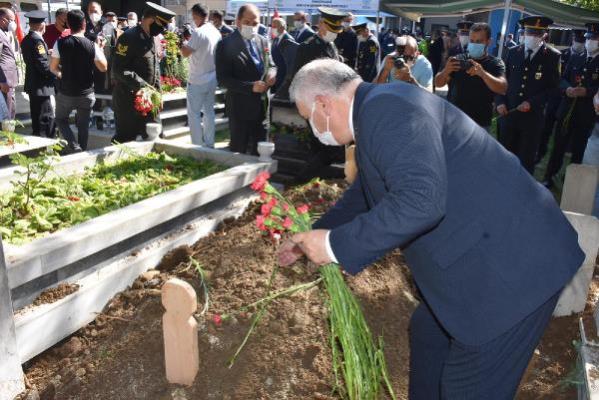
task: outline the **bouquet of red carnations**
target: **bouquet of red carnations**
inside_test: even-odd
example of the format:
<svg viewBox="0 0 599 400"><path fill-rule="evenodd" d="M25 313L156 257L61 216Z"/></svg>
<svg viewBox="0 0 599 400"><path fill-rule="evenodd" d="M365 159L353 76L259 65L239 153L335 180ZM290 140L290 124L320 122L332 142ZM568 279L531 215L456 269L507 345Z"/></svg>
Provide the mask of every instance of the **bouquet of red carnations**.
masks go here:
<svg viewBox="0 0 599 400"><path fill-rule="evenodd" d="M135 110L145 117L150 113L154 119L162 107L162 97L159 91L158 91L152 87L148 86L143 88L138 91L134 100L134 106Z"/></svg>

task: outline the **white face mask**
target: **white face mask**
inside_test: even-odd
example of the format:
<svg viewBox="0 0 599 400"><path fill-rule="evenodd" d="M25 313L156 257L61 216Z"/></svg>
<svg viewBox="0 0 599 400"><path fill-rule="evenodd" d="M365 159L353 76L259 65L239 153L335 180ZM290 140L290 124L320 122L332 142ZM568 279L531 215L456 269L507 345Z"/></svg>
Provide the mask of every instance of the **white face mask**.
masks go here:
<svg viewBox="0 0 599 400"><path fill-rule="evenodd" d="M134 27L137 26L137 20L133 20L131 19L127 21L127 25L130 27Z"/></svg>
<svg viewBox="0 0 599 400"><path fill-rule="evenodd" d="M247 40L251 40L254 36L258 34L258 26L256 26L242 25L240 32L243 38Z"/></svg>
<svg viewBox="0 0 599 400"><path fill-rule="evenodd" d="M577 42L573 42L572 45L572 50L578 53L582 53L585 49L585 43Z"/></svg>
<svg viewBox="0 0 599 400"><path fill-rule="evenodd" d="M91 13L89 16L91 21L95 24L99 22L101 18L101 15L98 13Z"/></svg>
<svg viewBox="0 0 599 400"><path fill-rule="evenodd" d="M597 40L586 40L585 45L586 50L589 55L595 54L599 48L599 41Z"/></svg>
<svg viewBox="0 0 599 400"><path fill-rule="evenodd" d="M329 122L330 124L330 116L327 116L327 127L325 132L319 132L315 125L313 121L313 116L315 109L316 103L313 103L309 120L309 122L314 134L321 143L328 146L341 146L334 137L330 129Z"/></svg>
<svg viewBox="0 0 599 400"><path fill-rule="evenodd" d="M338 35L337 33L332 33L334 32L327 31L327 32L323 38L323 40L329 43L334 42L336 39Z"/></svg>
<svg viewBox="0 0 599 400"><path fill-rule="evenodd" d="M296 20L295 22L294 20L294 27L297 29L303 29L304 27L304 22Z"/></svg>
<svg viewBox="0 0 599 400"><path fill-rule="evenodd" d="M462 47L464 47L468 45L469 41L469 36L461 35L459 37L459 41Z"/></svg>
<svg viewBox="0 0 599 400"><path fill-rule="evenodd" d="M538 47L539 47L542 42L542 38L537 36L531 36L525 35L524 41L525 47L528 50L534 50Z"/></svg>
<svg viewBox="0 0 599 400"><path fill-rule="evenodd" d="M362 43L366 42L368 38L362 36L358 36L358 42Z"/></svg>
<svg viewBox="0 0 599 400"><path fill-rule="evenodd" d="M7 27L10 32L14 33L16 31L17 27L16 23L15 21L11 21L8 25Z"/></svg>

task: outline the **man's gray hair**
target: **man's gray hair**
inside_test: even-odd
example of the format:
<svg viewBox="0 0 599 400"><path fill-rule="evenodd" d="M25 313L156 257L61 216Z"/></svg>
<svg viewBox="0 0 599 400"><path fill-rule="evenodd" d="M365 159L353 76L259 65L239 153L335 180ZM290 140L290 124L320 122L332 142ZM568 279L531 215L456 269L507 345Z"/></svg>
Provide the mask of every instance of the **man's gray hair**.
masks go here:
<svg viewBox="0 0 599 400"><path fill-rule="evenodd" d="M130 17L136 17L134 18L138 19L138 17L137 13L132 11L133 12L129 12L127 15L128 19Z"/></svg>
<svg viewBox="0 0 599 400"><path fill-rule="evenodd" d="M406 39L406 46L409 46L415 49L416 50L418 50L418 43L416 39L413 36L409 35L404 35L404 36Z"/></svg>
<svg viewBox="0 0 599 400"><path fill-rule="evenodd" d="M278 17L272 19L272 23L277 22L279 23L281 27L285 30L287 29L287 24L285 20L285 19Z"/></svg>
<svg viewBox="0 0 599 400"><path fill-rule="evenodd" d="M296 102L299 100L303 103L311 104L318 95L334 96L339 95L349 83L357 80L361 81L360 77L355 71L345 64L336 60L328 59L318 59L307 64L300 69L295 76L291 84L289 91L291 101Z"/></svg>

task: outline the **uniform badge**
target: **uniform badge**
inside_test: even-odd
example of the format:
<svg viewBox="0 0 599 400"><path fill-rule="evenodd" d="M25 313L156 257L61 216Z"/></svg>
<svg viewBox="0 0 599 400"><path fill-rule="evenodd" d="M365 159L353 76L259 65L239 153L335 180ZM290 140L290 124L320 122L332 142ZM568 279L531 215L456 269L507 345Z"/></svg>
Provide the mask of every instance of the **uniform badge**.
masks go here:
<svg viewBox="0 0 599 400"><path fill-rule="evenodd" d="M44 44L39 44L37 47L38 52L41 56L42 55L46 54L46 51L44 46L42 45Z"/></svg>
<svg viewBox="0 0 599 400"><path fill-rule="evenodd" d="M374 54L375 53L377 53L377 49L376 46L371 46L370 48L370 52Z"/></svg>
<svg viewBox="0 0 599 400"><path fill-rule="evenodd" d="M599 79L599 74L597 73L593 73L592 75L592 79L595 80Z"/></svg>
<svg viewBox="0 0 599 400"><path fill-rule="evenodd" d="M120 56L126 56L128 50L128 46L120 44L118 44L117 47L116 54Z"/></svg>
<svg viewBox="0 0 599 400"><path fill-rule="evenodd" d="M538 71L540 72L536 72L535 75L535 80L540 80L542 77L542 72Z"/></svg>

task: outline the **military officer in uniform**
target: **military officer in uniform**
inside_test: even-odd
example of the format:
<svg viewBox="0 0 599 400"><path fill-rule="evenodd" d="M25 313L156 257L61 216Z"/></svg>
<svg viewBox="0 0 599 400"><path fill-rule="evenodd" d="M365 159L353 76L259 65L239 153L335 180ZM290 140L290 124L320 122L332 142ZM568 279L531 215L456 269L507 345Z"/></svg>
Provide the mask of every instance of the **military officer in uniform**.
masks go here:
<svg viewBox="0 0 599 400"><path fill-rule="evenodd" d="M563 97L563 93L559 92L552 95L548 101L545 113L544 129L542 134L541 141L537 155L536 162L537 164L546 156L549 142L554 132L557 120L557 111ZM586 30L582 29L572 29L572 42L571 46L561 51L560 65L563 79L569 59L574 55L584 55L585 51L585 38Z"/></svg>
<svg viewBox="0 0 599 400"><path fill-rule="evenodd" d="M298 48L295 60L294 65L289 74L284 87L286 93L289 86L296 73L305 65L314 60L322 58L329 58L343 61L343 57L341 57L337 48L334 43L338 35L343 31L342 20L346 18L348 14L333 8L325 7L321 7L318 9L321 14L317 33L302 43ZM322 170L336 161L342 161L344 157L343 148L335 146L325 146L312 134L311 141L312 156L308 159L306 167L299 172L299 181L306 181L320 175Z"/></svg>
<svg viewBox="0 0 599 400"><path fill-rule="evenodd" d="M380 59L380 46L377 39L370 31L367 26L367 23L357 25L353 27L358 37L358 53L356 69L358 73L365 82L373 82L378 74L378 67Z"/></svg>
<svg viewBox="0 0 599 400"><path fill-rule="evenodd" d="M30 106L30 110L32 121L32 134L38 136L55 137L55 126L54 111L50 97L54 95L54 89L55 77L50 68L50 64L48 52L48 48L42 37L45 30L45 21L47 14L39 9L25 14L29 21L29 32L22 41L21 45L23 57L26 67L24 90L29 96Z"/></svg>
<svg viewBox="0 0 599 400"><path fill-rule="evenodd" d="M506 60L506 75L508 82L507 94L496 97L497 110L502 119L500 126L500 141L505 148L517 156L526 170L533 175L535 163L535 159L543 126L545 106L550 95L558 90L560 78L559 64L560 52L545 43L548 27L554 22L547 17L537 16L524 17L520 22L525 28L525 44L509 50Z"/></svg>
<svg viewBox="0 0 599 400"><path fill-rule="evenodd" d="M129 29L120 36L116 45L112 73L112 79L114 84L113 95L113 104L116 122L116 133L112 141L121 143L135 140L138 135L146 138L146 123L155 122L152 115L143 116L134 109L134 100L139 90L148 86L159 89L160 83L159 55L156 50L155 37L166 31L168 23L175 14L169 10L154 3L147 2L142 21L139 25Z"/></svg>
<svg viewBox="0 0 599 400"><path fill-rule="evenodd" d="M334 43L343 59L343 62L351 68L356 69L356 60L358 45L358 39L357 34L351 25L354 19L354 15L349 12L342 22L343 31L339 33Z"/></svg>
<svg viewBox="0 0 599 400"><path fill-rule="evenodd" d="M457 23L458 34L458 38L460 43L461 49L461 53L467 53L467 49L469 41L470 29L474 23L470 21L461 21Z"/></svg>
<svg viewBox="0 0 599 400"><path fill-rule="evenodd" d="M587 51L579 55L574 53L570 56L560 87L563 97L557 112L557 124L555 142L547 168L544 183L547 188L554 185L553 178L561 169L566 149L571 148L572 155L571 162L581 164L587 141L594 125L596 116L593 104L593 99L599 88L599 23L588 23L585 46Z"/></svg>

